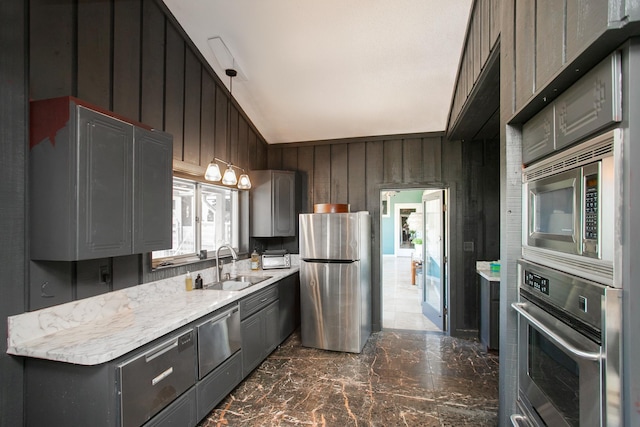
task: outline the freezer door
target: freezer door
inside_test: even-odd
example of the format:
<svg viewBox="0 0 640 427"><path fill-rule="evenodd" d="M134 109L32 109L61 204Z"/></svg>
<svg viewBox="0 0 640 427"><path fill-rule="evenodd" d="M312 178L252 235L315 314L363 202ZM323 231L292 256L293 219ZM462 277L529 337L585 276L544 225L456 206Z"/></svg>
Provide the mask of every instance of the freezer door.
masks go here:
<svg viewBox="0 0 640 427"><path fill-rule="evenodd" d="M303 346L329 350L359 353L368 337L363 335L362 331L367 329L367 317L369 308L365 302L367 295L363 295L359 274L359 262L343 263L318 263L302 261L300 270L301 278L301 340Z"/></svg>
<svg viewBox="0 0 640 427"><path fill-rule="evenodd" d="M359 213L347 213L341 214L334 213L330 214L301 214L299 218L300 226L300 259L316 259L355 260L360 259L358 243L361 232L359 225Z"/></svg>

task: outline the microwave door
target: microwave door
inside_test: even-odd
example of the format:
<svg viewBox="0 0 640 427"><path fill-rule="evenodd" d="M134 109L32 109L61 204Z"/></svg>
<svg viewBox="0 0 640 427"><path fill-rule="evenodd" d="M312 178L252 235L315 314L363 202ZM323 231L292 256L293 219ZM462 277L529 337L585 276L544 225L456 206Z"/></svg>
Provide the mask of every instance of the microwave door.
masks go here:
<svg viewBox="0 0 640 427"><path fill-rule="evenodd" d="M559 250L566 253L581 254L580 236L581 210L580 206L581 192L581 175L579 170L572 170L528 183L528 246Z"/></svg>

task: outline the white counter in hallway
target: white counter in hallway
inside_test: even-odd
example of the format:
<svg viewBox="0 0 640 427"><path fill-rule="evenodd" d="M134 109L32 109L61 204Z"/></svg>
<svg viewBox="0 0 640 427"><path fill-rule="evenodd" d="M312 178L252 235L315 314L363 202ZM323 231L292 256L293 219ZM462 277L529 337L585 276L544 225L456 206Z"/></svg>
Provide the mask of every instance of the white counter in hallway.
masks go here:
<svg viewBox="0 0 640 427"><path fill-rule="evenodd" d="M270 278L241 291L195 290L186 292L184 282L184 275L145 284L93 297L14 316L8 317L8 354L38 358L83 365L95 365L110 361L142 346L214 311L268 286L277 281L299 271L298 256L292 256L292 267L287 269L251 271L249 260L237 261L238 275L272 276ZM213 282L215 268L190 272L194 278L200 273L206 283Z"/></svg>

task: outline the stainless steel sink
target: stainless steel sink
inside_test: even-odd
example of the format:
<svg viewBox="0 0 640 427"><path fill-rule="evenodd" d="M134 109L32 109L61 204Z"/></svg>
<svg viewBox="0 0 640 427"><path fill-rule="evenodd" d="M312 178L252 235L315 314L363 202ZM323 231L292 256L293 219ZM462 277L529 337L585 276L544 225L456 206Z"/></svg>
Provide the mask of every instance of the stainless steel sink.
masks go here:
<svg viewBox="0 0 640 427"><path fill-rule="evenodd" d="M237 277L228 279L205 286L204 289L220 290L229 291L239 291L262 282L265 280L269 279L273 276L237 276Z"/></svg>

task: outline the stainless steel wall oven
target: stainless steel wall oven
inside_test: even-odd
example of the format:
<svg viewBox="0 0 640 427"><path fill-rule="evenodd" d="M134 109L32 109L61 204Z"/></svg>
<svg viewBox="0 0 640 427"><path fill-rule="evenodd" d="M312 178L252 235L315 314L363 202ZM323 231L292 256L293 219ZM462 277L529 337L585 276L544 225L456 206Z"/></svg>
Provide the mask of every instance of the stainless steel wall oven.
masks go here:
<svg viewBox="0 0 640 427"><path fill-rule="evenodd" d="M621 424L620 339L622 290L579 278L544 266L521 260L518 265L520 301L511 305L518 312L518 406L521 413L511 417L514 426L532 425L537 426L616 426Z"/></svg>

